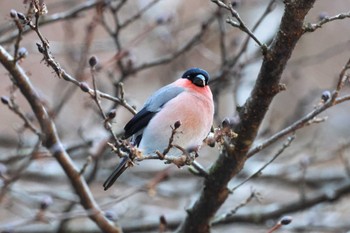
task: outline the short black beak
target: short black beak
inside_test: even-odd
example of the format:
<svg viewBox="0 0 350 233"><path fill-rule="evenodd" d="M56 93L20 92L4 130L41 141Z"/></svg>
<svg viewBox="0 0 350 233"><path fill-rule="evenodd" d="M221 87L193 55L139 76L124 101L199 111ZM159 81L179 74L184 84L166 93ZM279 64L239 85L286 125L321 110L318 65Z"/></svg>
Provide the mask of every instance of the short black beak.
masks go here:
<svg viewBox="0 0 350 233"><path fill-rule="evenodd" d="M205 77L202 75L201 74L197 75L193 80L193 83L197 86L205 87L204 86L206 85L205 81Z"/></svg>

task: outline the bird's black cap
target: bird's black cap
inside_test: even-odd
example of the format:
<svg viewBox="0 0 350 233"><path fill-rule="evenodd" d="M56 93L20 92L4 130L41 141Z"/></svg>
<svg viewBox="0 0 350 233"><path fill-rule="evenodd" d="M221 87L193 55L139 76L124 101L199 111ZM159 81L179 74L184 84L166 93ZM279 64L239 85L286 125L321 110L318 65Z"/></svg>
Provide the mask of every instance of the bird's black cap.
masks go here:
<svg viewBox="0 0 350 233"><path fill-rule="evenodd" d="M204 87L204 86L208 85L208 84L210 77L208 72L200 68L189 68L182 76L182 78L184 78L188 79L194 83L195 85Z"/></svg>

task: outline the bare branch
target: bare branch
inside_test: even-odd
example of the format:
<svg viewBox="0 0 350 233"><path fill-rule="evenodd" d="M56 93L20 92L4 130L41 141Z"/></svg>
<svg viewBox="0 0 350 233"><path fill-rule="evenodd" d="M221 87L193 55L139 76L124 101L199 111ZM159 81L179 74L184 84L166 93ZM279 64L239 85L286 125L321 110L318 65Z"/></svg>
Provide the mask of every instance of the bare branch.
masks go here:
<svg viewBox="0 0 350 233"><path fill-rule="evenodd" d="M163 57L157 59L153 61L147 62L133 68L129 73L133 74L140 71L141 70L150 68L156 66L165 64L170 62L179 56L189 51L189 49L193 47L194 45L198 43L208 30L209 26L213 23L215 19L215 15L213 13L201 26L201 30L196 34L190 40L177 50L172 52L172 53Z"/></svg>
<svg viewBox="0 0 350 233"><path fill-rule="evenodd" d="M8 108L21 118L24 122L24 127L26 127L30 130L40 138L41 137L41 133L40 130L37 129L30 119L24 114L20 108L14 101L12 98L2 97L1 98L2 102L5 104L9 107ZM6 103L5 103L5 99L6 99Z"/></svg>
<svg viewBox="0 0 350 233"><path fill-rule="evenodd" d="M331 100L334 104L336 99L339 95L340 90L342 89L346 80L349 79L349 75L347 75L345 74L348 69L350 69L350 57L349 59L341 71L339 75L339 76L336 88L335 89L332 94L332 100Z"/></svg>
<svg viewBox="0 0 350 233"><path fill-rule="evenodd" d="M121 29L126 27L131 23L135 22L138 19L148 10L153 6L159 2L159 0L154 0L150 2L149 2L146 6L134 15L132 16L128 19L119 25L120 30Z"/></svg>
<svg viewBox="0 0 350 233"><path fill-rule="evenodd" d="M205 233L210 231L210 220L216 212L225 201L230 193L227 187L228 182L241 170L247 158L247 154L255 138L261 123L273 99L281 90L280 82L281 76L288 60L297 42L303 34L303 22L306 15L313 5L314 1L295 1L286 3L284 13L279 30L275 37L273 42L266 53L256 82L250 96L244 105L239 110L240 121L237 125L234 130L239 136L231 140L210 170L209 176L204 182L204 188L200 196L194 204L188 211L187 217L181 226L179 232L201 232Z"/></svg>
<svg viewBox="0 0 350 233"><path fill-rule="evenodd" d="M30 155L25 158L25 161L22 161L22 163L19 168L15 169L17 170L9 177L10 178L4 179L4 184L1 188L0 195L0 202L2 201L9 187L22 176L24 172L28 167L34 159L41 143L41 140L39 139L34 147L31 152Z"/></svg>
<svg viewBox="0 0 350 233"><path fill-rule="evenodd" d="M39 25L42 26L53 23L59 21L79 17L79 13L80 13L87 10L92 8L99 4L101 4L101 0L88 0L64 12L56 13L49 16L44 16L41 21L40 19ZM18 36L18 32L14 32L10 34L10 35L1 37L0 40L0 44L10 43L11 42ZM12 25L6 25L0 29L0 35L2 35L6 32L12 30ZM32 30L29 28L24 28L23 33L23 35L26 34ZM112 1L114 0L109 0L106 2Z"/></svg>
<svg viewBox="0 0 350 233"><path fill-rule="evenodd" d="M243 202L238 205L232 210L228 213L226 213L222 215L215 218L212 222L212 224L216 224L214 223L218 222L226 221L224 220L227 219L235 215L239 209L245 206L255 198L258 198L259 193L258 193L253 190L252 189L251 193L248 198L246 198Z"/></svg>
<svg viewBox="0 0 350 233"><path fill-rule="evenodd" d="M247 178L242 182L233 188L231 190L232 193L248 181L260 175L263 170L274 161L282 154L287 147L289 147L292 142L295 138L294 134L293 136L289 137L285 143L283 145L273 157L272 159L271 159L259 169L254 173Z"/></svg>
<svg viewBox="0 0 350 233"><path fill-rule="evenodd" d="M225 224L232 223L245 223L266 224L266 221L272 219L281 218L281 216L295 212L307 209L321 203L328 202L332 202L336 201L350 193L350 181L346 181L342 183L332 187L332 190L326 190L322 189L313 193L313 194L308 195L304 201L302 201L299 199L290 201L284 204L276 204L276 203L258 208L253 208L242 213L237 213L224 220L220 221L215 221L212 225L213 227L218 226ZM151 231L155 231L159 228L159 223L156 219L155 221L147 223L146 225L139 221L134 221L125 226L124 230L128 232L133 232L139 230L139 229ZM176 229L179 225L181 223L181 219L175 218L177 219L168 220L168 227L172 229Z"/></svg>
<svg viewBox="0 0 350 233"><path fill-rule="evenodd" d="M278 218L286 214L289 214L298 211L304 210L320 203L329 202L333 202L350 193L350 181L345 181L338 185L332 187L332 190L326 189L322 189L318 191L306 196L304 200L299 199L288 202L284 204L276 205L275 203L258 209L254 209L253 211L249 211L243 214L237 214L228 219L225 219L225 221L215 222L215 225L220 224L232 222L260 223L264 223L266 220L271 219Z"/></svg>
<svg viewBox="0 0 350 233"><path fill-rule="evenodd" d="M37 34L40 39L42 44L37 43L38 48L39 52L43 54L44 58L44 59L47 63L55 72L58 77L62 78L67 81L74 83L77 86L81 87L82 83L77 80L67 73L53 57L49 49L49 44L47 40L43 38L43 37L37 26L38 26L38 18L37 16L35 25L31 25L31 27ZM100 95L101 97L115 102L126 108L129 111L134 114L136 113L135 109L128 104L125 100L126 99L119 99L118 97L114 97L108 94L97 91L96 93ZM95 92L86 85L85 88L85 92L89 93L93 97Z"/></svg>
<svg viewBox="0 0 350 233"><path fill-rule="evenodd" d="M313 24L311 23L306 24L304 28L304 32L313 32L320 28L325 24L333 21L340 20L347 18L350 18L350 12L346 12L348 13L341 13L337 15L330 17L325 17L320 21L316 23Z"/></svg>
<svg viewBox="0 0 350 233"><path fill-rule="evenodd" d="M315 117L327 109L335 105L342 103L347 100L348 96L344 96L340 98L338 96L341 89L344 85L345 80L349 77L344 73L350 68L350 59L349 59L340 73L337 85L330 98L323 104L316 107L313 111L309 113L304 117L295 122L291 125L272 136L268 139L251 149L247 154L248 157L250 157L278 140L288 134L294 132L299 129L309 125L313 123L319 123L324 121L326 119L316 119Z"/></svg>
<svg viewBox="0 0 350 233"><path fill-rule="evenodd" d="M250 30L245 24L241 18L240 17L237 11L231 5L229 6L232 16L237 19L238 23L234 21L231 19L227 19L226 22L235 27L237 27L248 34L261 48L261 49L266 50L266 46L263 45Z"/></svg>
<svg viewBox="0 0 350 233"><path fill-rule="evenodd" d="M79 175L79 171L63 147L57 133L55 126L47 112L46 108L42 104L40 98L31 83L29 78L19 65L13 65L13 59L1 45L0 47L0 61L3 65L11 74L14 80L16 80L16 84L31 106L40 124L41 129L44 135L43 141L43 145L48 148L60 164L66 173L74 189L81 199L81 203L86 211L92 211L93 213L90 217L104 232L120 232L119 229L106 219L102 212L93 198L84 178Z"/></svg>
<svg viewBox="0 0 350 233"><path fill-rule="evenodd" d="M223 2L219 0L211 0L220 7L221 7L230 11L232 15L237 21L237 22L230 18L229 18L225 21L231 25L231 26L239 28L241 30L249 35L261 48L261 49L266 50L265 46L260 42L252 32L246 25L241 18L238 13L233 7L232 4L228 4L228 5Z"/></svg>

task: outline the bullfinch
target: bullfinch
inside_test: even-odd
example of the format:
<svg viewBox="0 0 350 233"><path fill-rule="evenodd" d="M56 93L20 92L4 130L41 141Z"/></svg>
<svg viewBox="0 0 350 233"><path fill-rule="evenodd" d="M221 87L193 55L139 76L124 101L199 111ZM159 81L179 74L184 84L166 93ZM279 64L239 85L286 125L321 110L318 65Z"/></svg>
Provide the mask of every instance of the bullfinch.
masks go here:
<svg viewBox="0 0 350 233"><path fill-rule="evenodd" d="M205 70L198 68L190 68L183 74L181 78L172 83L161 88L148 98L143 107L124 127L125 133L125 138L132 137L131 143L135 146L144 154L156 154L156 150L162 153L169 145L169 139L172 134L172 127L176 122L180 122L180 125L173 137L173 145L177 145L186 150L193 150L199 148L209 133L213 123L214 107L212 93L208 85L209 79L209 75ZM124 158L103 185L106 191L126 169L128 167L127 162L130 158ZM167 155L176 156L182 155L184 151L172 146Z"/></svg>

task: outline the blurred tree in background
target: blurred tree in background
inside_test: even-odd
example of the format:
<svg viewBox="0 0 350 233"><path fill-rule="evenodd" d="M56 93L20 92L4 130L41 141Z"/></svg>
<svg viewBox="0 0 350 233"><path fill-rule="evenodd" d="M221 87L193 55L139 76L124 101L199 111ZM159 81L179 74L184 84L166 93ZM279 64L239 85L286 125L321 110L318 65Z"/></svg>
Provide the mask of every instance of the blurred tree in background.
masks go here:
<svg viewBox="0 0 350 233"><path fill-rule="evenodd" d="M18 1L2 0L0 4L1 119L0 130L0 231L5 232L274 232L349 232L350 155L349 86L350 51L349 1L284 0L208 1L147 0L131 1L120 0ZM127 170L109 190L103 191L102 184L123 155L119 148L129 148L127 141L122 139L123 127L153 91L177 79L190 67L202 67L211 74L210 86L214 95L216 110L213 131L207 141L215 142L215 148L204 145L195 161L179 168L173 164L165 165L163 161L172 162L169 157L164 160L139 158L134 160L135 166Z"/></svg>

